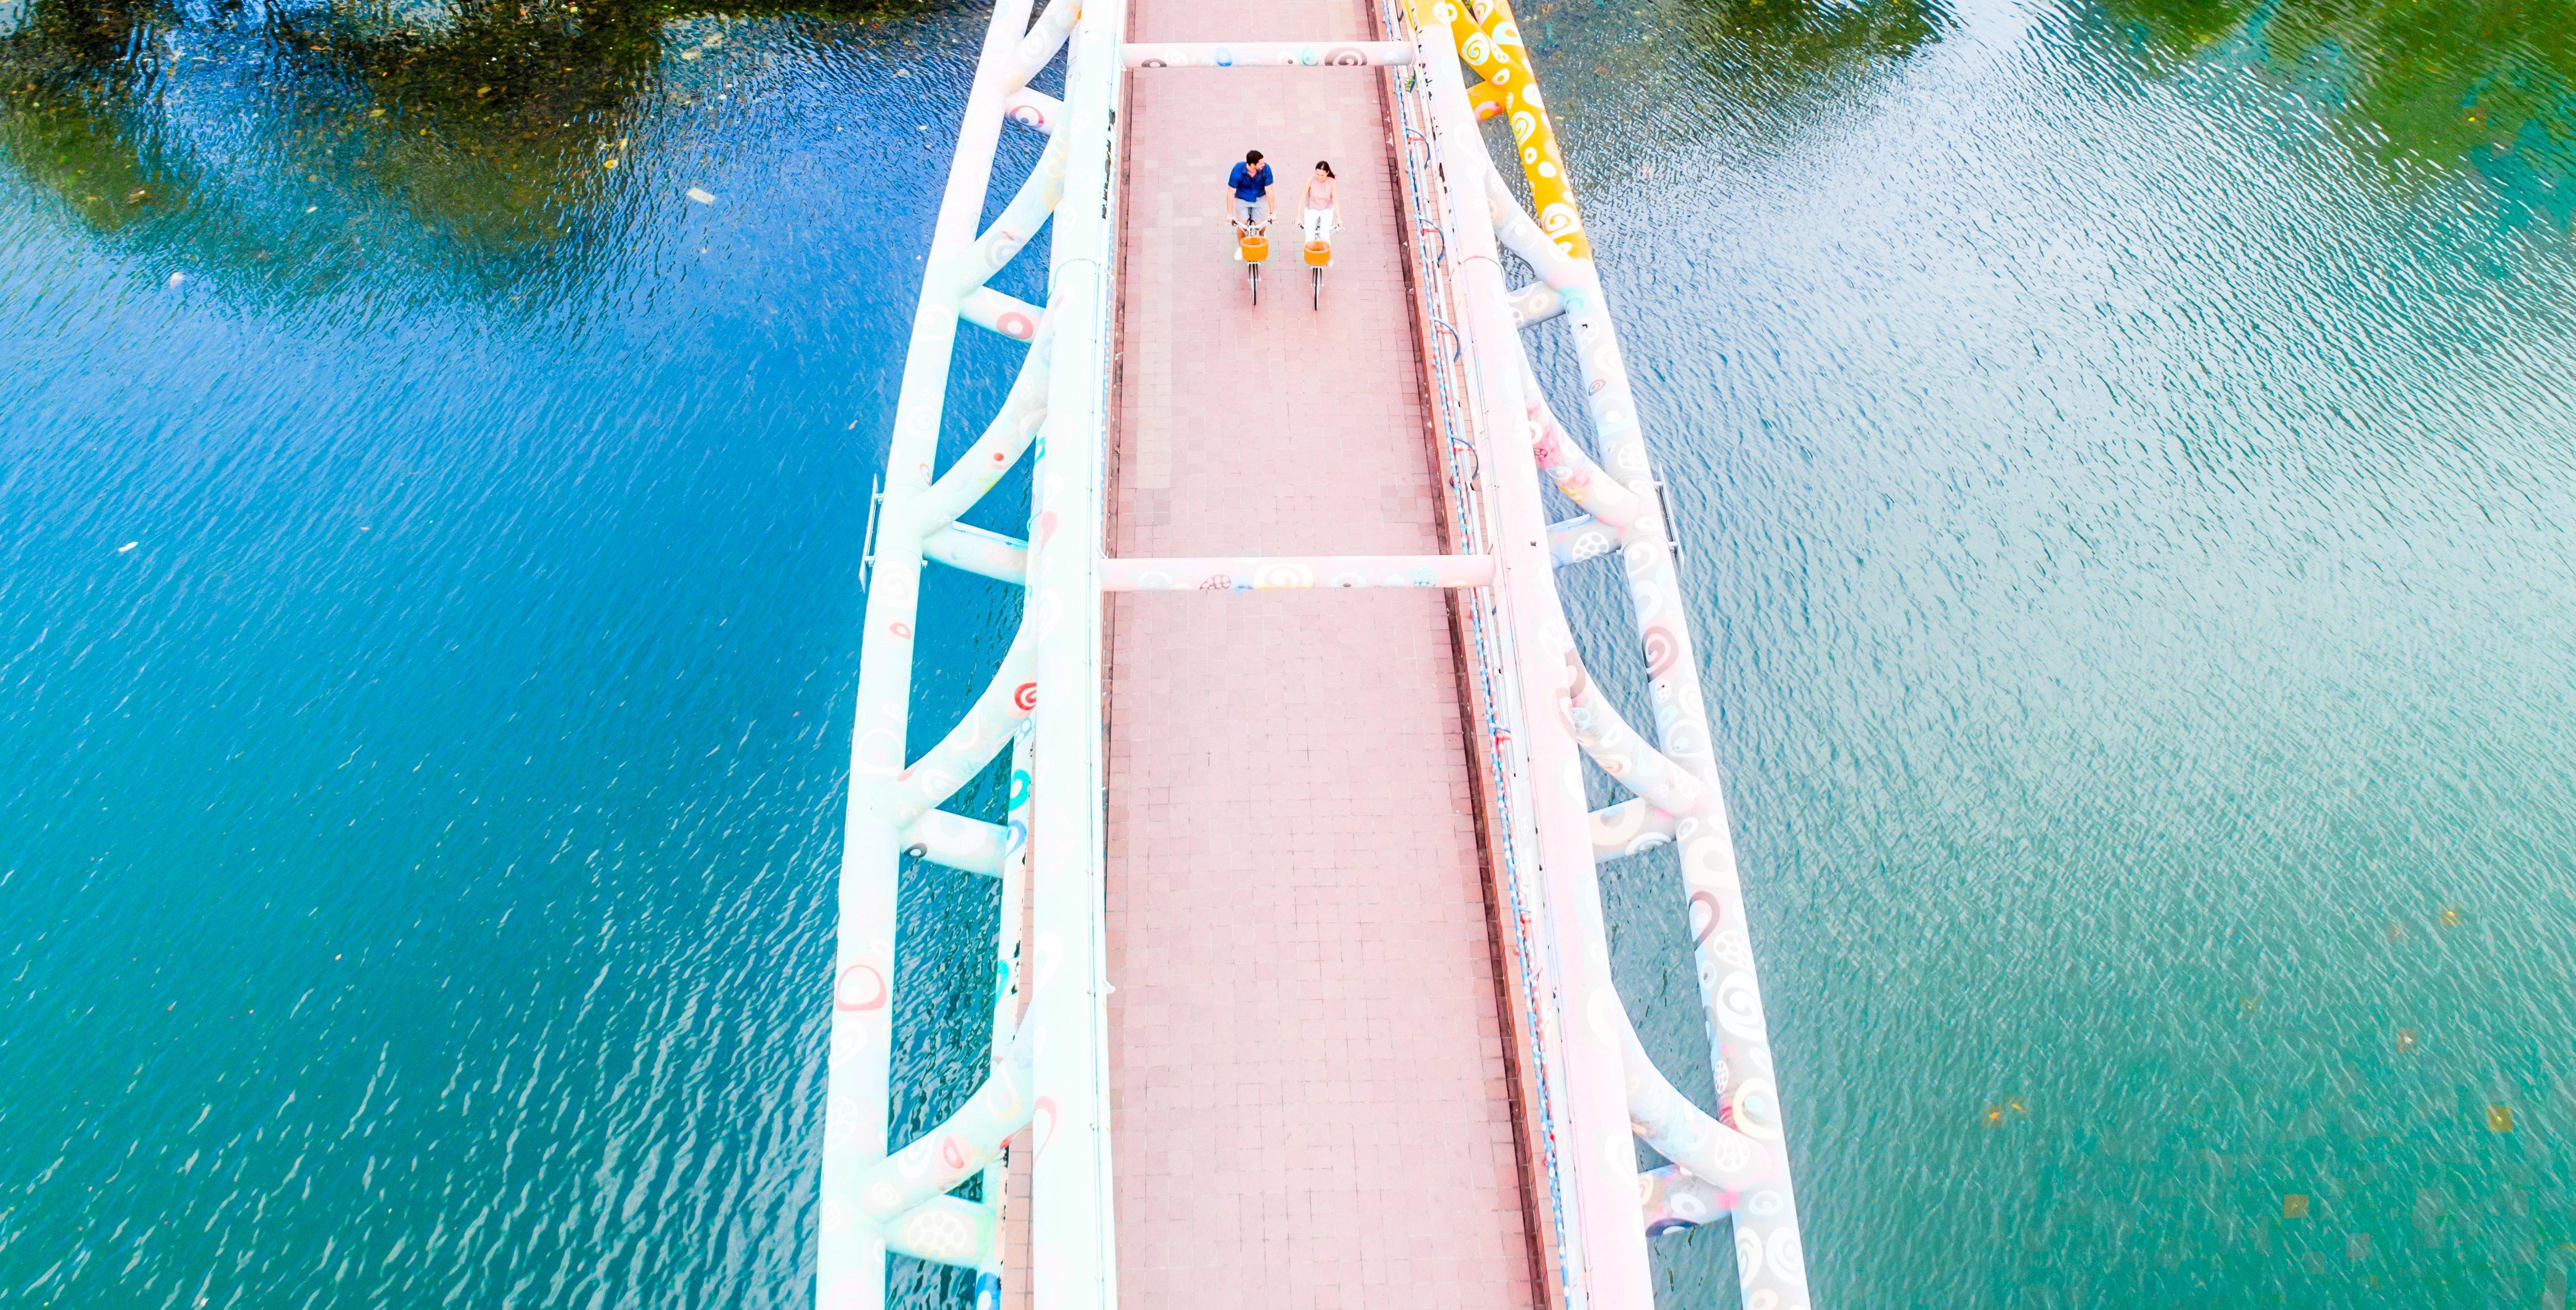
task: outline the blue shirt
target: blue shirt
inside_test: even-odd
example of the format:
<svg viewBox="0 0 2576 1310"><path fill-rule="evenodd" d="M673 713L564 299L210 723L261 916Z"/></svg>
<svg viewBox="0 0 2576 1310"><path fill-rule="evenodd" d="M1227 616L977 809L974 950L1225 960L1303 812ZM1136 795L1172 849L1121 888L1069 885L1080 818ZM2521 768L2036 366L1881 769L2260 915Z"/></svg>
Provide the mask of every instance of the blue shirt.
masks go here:
<svg viewBox="0 0 2576 1310"><path fill-rule="evenodd" d="M1257 175L1252 173L1245 163L1239 162L1233 166L1228 181L1236 198L1243 201L1257 201L1263 198L1268 188L1273 184L1274 176L1271 168L1266 162L1261 166Z"/></svg>

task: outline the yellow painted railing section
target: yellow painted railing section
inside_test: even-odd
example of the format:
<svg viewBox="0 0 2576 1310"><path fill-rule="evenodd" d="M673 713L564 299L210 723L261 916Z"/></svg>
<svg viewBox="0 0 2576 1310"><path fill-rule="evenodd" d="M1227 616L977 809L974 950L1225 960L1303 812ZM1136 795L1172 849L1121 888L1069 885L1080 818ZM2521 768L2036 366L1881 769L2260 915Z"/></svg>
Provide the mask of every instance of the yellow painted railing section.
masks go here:
<svg viewBox="0 0 2576 1310"><path fill-rule="evenodd" d="M1484 80L1469 91L1479 119L1506 115L1523 173L1532 189L1535 216L1554 242L1570 256L1589 259L1591 252L1565 170L1564 159L1508 0L1413 0L1410 6L1417 28L1436 21L1450 25L1462 60Z"/></svg>

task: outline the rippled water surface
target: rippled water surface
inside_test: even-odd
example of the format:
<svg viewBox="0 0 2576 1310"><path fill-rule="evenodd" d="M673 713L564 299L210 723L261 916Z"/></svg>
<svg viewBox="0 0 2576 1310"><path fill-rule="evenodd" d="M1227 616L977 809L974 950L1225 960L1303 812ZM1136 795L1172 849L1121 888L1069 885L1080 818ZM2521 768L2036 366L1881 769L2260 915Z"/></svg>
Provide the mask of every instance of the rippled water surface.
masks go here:
<svg viewBox="0 0 2576 1310"><path fill-rule="evenodd" d="M2575 1248L2576 1015L2571 1015L2576 560L2576 14L2560 4L1671 0L1614 8L1562 0L1523 11L1575 157L1684 529L1792 1113L1815 1279L1831 1305L2561 1305ZM44 1306L797 1305L807 1296L826 962L866 510L915 277L980 10L406 1L335 9L19 0L0 22L0 1301ZM932 870L907 885L903 1121L939 1114L970 1085L990 890ZM1640 860L1610 878L1626 988L1683 1083L1704 1082L1670 869ZM992 595L960 585L932 597L960 663L922 671L925 731L956 710L995 651ZM1723 1231L1662 1239L1670 1305L1733 1303ZM989 405L1009 352L970 345L959 408ZM917 1303L960 1289L907 1267Z"/></svg>
<svg viewBox="0 0 2576 1310"><path fill-rule="evenodd" d="M1814 1274L1833 1305L2562 1306L2576 1234L2576 896L2576 557L2575 11L2558 4L1864 3L1741 0L1610 13L1568 3L1524 14L1585 182L1686 529L1795 1135ZM1654 1003L1676 1066L1689 1048L1691 982L1664 951L1680 917L1668 871L1618 874L1628 990ZM1703 1230L1665 1267L1674 1305L1726 1302L1725 1237Z"/></svg>

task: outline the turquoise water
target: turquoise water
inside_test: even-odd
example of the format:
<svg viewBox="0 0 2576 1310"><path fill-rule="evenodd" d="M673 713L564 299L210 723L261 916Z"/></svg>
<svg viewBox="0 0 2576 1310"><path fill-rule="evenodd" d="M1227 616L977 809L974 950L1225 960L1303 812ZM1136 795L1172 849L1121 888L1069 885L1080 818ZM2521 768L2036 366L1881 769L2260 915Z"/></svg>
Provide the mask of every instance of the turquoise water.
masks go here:
<svg viewBox="0 0 2576 1310"><path fill-rule="evenodd" d="M1796 1142L1813 1272L1831 1305L2562 1306L2576 1231L2576 948L2576 533L2576 256L2568 242L2576 14L2557 6L1798 3L1661 5L1613 22L1570 4L1525 13L1613 267L1686 534ZM1673 874L1649 867L1618 875L1628 993L1653 1004L1676 1069L1692 1046ZM1725 1303L1725 1239L1706 1231L1665 1246L1670 1305Z"/></svg>
<svg viewBox="0 0 2576 1310"><path fill-rule="evenodd" d="M2567 246L2569 17L2556 6L1674 2L1617 10L1562 3L1523 14L1568 133L1683 526L1791 1106L1816 1282L1831 1305L2556 1305L2576 1239L2567 1179L2576 1104L2569 491L2576 461L2576 258ZM0 1300L41 1306L802 1305L808 1293L826 964L866 512L920 249L980 10L835 7L228 8L35 2L0 23L0 844ZM933 871L907 884L902 1121L938 1115L971 1084L990 889ZM1611 877L1623 981L1680 1082L1702 1081L1670 870L1644 860ZM997 653L990 591L936 592L922 710L933 731ZM1662 1239L1669 1304L1733 1303L1722 1232ZM1007 350L973 344L957 408L989 406ZM962 1289L908 1266L916 1303Z"/></svg>

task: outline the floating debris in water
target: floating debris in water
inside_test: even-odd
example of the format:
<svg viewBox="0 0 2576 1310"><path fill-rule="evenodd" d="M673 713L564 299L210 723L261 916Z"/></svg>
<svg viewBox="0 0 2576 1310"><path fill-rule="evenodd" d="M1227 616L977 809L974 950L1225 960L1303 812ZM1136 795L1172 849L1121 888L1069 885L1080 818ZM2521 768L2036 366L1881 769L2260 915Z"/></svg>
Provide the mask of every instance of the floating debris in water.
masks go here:
<svg viewBox="0 0 2576 1310"><path fill-rule="evenodd" d="M166 285L171 288L177 288L183 285L187 279L185 274L181 272L173 272L169 277Z"/></svg>
<svg viewBox="0 0 2576 1310"><path fill-rule="evenodd" d="M2417 1045L2418 1037L2417 1031L2412 1029L2399 1029L2397 1033L2396 1048L2400 1053L2411 1051Z"/></svg>
<svg viewBox="0 0 2576 1310"><path fill-rule="evenodd" d="M712 205L717 197L699 187L693 186L687 189L685 194L690 201L705 205Z"/></svg>
<svg viewBox="0 0 2576 1310"><path fill-rule="evenodd" d="M2260 1004L2258 997L2249 995L2239 997L2239 1008L2244 1013L2250 1015L2257 1012Z"/></svg>
<svg viewBox="0 0 2576 1310"><path fill-rule="evenodd" d="M2286 1194L2283 1199L2283 1218L2306 1218L2309 1214L2309 1197L2304 1194Z"/></svg>
<svg viewBox="0 0 2576 1310"><path fill-rule="evenodd" d="M135 550L139 545L139 541L130 541L117 548L117 553L126 553Z"/></svg>
<svg viewBox="0 0 2576 1310"><path fill-rule="evenodd" d="M2440 922L2446 926L2458 926L2464 921L2462 912L2455 907L2444 907L2440 914Z"/></svg>
<svg viewBox="0 0 2576 1310"><path fill-rule="evenodd" d="M2397 922L2391 922L2388 926L2387 932L2390 942L2402 941L2406 935L2406 929L2403 923Z"/></svg>
<svg viewBox="0 0 2576 1310"><path fill-rule="evenodd" d="M2504 1105L2489 1105L2486 1109L2486 1120L2489 1131L2497 1133L2508 1133L2514 1130L2514 1117L2511 1107Z"/></svg>

